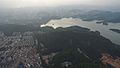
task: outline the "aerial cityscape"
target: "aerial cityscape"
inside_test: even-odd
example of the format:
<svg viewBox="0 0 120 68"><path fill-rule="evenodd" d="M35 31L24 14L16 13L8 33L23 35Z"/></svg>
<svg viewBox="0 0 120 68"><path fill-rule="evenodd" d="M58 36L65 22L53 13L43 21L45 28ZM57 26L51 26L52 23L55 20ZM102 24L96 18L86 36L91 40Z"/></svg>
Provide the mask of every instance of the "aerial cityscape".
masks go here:
<svg viewBox="0 0 120 68"><path fill-rule="evenodd" d="M65 0L0 0L0 68L120 68L120 6L120 1L118 0Z"/></svg>
<svg viewBox="0 0 120 68"><path fill-rule="evenodd" d="M10 36L5 36L4 33L1 32L0 35L1 33L0 37L1 35L0 40L1 44L0 45L1 45L0 48L0 54L1 58L0 59L0 67L3 68L22 68L20 67L24 68L24 67L28 68L33 67L37 68L41 68L41 61L38 53L37 52L35 45L36 45L32 36L33 33L31 32L26 32L24 33L16 32L12 34L14 35Z"/></svg>

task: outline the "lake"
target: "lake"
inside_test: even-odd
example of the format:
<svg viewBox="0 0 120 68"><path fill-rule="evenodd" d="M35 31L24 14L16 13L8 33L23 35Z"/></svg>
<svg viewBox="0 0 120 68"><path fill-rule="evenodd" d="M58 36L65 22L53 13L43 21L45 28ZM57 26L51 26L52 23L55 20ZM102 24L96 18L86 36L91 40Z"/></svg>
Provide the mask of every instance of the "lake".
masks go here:
<svg viewBox="0 0 120 68"><path fill-rule="evenodd" d="M98 31L102 34L101 35L108 39L112 41L113 43L118 44L120 45L120 34L112 31L108 29L120 29L120 23L114 23L116 24L112 23L109 23L109 25L96 24L97 21L82 21L81 19L75 18L61 18L63 19L55 20L50 20L47 24L43 25L41 25L41 27L46 26L51 26L55 28L59 27L63 27L66 28L64 27L77 26L84 27L90 29L92 31Z"/></svg>

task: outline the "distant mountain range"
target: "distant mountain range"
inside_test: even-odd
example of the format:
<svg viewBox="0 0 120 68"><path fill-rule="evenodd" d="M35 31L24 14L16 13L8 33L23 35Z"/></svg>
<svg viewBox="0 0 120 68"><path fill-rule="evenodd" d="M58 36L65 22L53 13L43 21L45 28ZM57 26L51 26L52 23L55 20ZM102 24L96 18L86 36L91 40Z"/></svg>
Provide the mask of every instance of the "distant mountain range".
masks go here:
<svg viewBox="0 0 120 68"><path fill-rule="evenodd" d="M35 8L26 8L14 9L4 10L0 11L0 23L3 24L17 24L15 23L20 24L44 24L51 20L52 19L58 19L71 17L76 18L80 18L87 21L98 20L106 22L116 23L120 23L120 12L105 11L97 10L89 10L77 8L71 8L73 7L69 8L71 7L67 8L48 8L50 9L46 8L48 9L43 8L45 9Z"/></svg>
<svg viewBox="0 0 120 68"><path fill-rule="evenodd" d="M104 11L93 10L91 11L86 12L83 14L77 15L74 17L80 17L82 19L87 21L98 20L105 22L106 22L110 23L108 22L115 23L120 23L120 12L116 12Z"/></svg>

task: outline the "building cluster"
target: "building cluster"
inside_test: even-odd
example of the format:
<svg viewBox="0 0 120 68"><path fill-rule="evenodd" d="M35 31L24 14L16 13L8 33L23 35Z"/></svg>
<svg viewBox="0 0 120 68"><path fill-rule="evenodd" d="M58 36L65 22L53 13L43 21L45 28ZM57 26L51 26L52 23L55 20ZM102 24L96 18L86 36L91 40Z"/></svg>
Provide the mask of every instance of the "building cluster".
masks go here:
<svg viewBox="0 0 120 68"><path fill-rule="evenodd" d="M41 61L38 53L37 52L34 41L32 34L34 33L30 32L26 32L22 33L18 32L13 33L12 36L5 36L4 33L0 32L0 68L39 68L43 67L41 65Z"/></svg>
<svg viewBox="0 0 120 68"><path fill-rule="evenodd" d="M104 64L108 64L116 68L120 68L120 58L119 57L115 59L109 54L102 54L102 58L101 59Z"/></svg>

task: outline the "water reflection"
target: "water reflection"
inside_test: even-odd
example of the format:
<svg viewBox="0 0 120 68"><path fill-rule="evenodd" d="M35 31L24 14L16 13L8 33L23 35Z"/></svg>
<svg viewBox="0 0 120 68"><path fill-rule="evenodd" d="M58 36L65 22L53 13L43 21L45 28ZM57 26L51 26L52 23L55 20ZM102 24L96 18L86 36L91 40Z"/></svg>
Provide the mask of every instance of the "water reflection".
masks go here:
<svg viewBox="0 0 120 68"><path fill-rule="evenodd" d="M112 42L120 45L120 34L117 33L110 30L108 29L120 29L120 23L118 24L119 23L115 24L111 23L108 25L96 24L97 21L83 21L80 19L78 19L74 18L76 19L72 18L62 18L64 19L56 20L52 20L47 23L48 24L42 25L40 26L42 27L47 26L51 26L55 28L60 27L66 27L75 26L79 26L91 29L93 31L97 31L95 30L100 31L101 35L111 40Z"/></svg>

